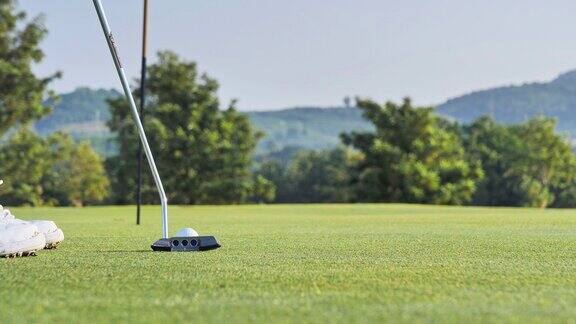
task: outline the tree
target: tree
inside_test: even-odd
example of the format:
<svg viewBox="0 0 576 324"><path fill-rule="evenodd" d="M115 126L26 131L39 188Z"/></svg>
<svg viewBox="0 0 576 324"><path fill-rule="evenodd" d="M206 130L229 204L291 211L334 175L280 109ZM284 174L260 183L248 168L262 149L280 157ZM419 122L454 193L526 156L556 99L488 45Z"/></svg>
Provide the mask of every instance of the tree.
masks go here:
<svg viewBox="0 0 576 324"><path fill-rule="evenodd" d="M473 199L474 204L485 205L544 207L552 204L558 206L564 206L572 204L573 198L576 164L576 159L573 153L568 139L555 133L556 124L554 120L542 117L536 117L523 124L508 126L498 124L490 118L482 117L469 126L464 127L464 141L468 154L474 158L480 160L486 177L478 183L478 189Z"/></svg>
<svg viewBox="0 0 576 324"><path fill-rule="evenodd" d="M282 203L291 201L291 197L292 193L288 179L286 173L287 165L276 159L270 159L262 162L259 166L254 172L254 177L260 177L269 181L273 184L275 193L273 201Z"/></svg>
<svg viewBox="0 0 576 324"><path fill-rule="evenodd" d="M47 93L47 85L55 78L60 77L59 72L47 78L40 79L36 77L32 70L32 65L41 62L44 56L39 44L48 32L42 25L42 17L37 17L26 23L26 13L16 10L14 0L0 0L0 137L15 125L28 123L45 115L49 112L49 108L42 103Z"/></svg>
<svg viewBox="0 0 576 324"><path fill-rule="evenodd" d="M463 127L463 140L467 153L471 159L480 161L484 174L484 178L478 182L476 191L473 198L473 204L480 205L505 206L509 205L520 206L526 198L526 192L522 188L522 172L517 168L516 164L525 159L524 144L521 138L515 134L510 127L499 124L489 117L481 117L469 125Z"/></svg>
<svg viewBox="0 0 576 324"><path fill-rule="evenodd" d="M399 202L449 204L462 204L470 201L475 190L475 182L483 177L479 166L472 162L468 161L458 135L445 127L438 116L434 114L433 108L414 108L408 98L400 105L389 102L382 106L370 100L358 100L357 105L362 111L364 117L374 124L376 132L368 132L345 134L341 136L344 143L353 147L363 154L363 159L358 165L358 175L355 180L356 184L356 196L358 201L379 202Z"/></svg>
<svg viewBox="0 0 576 324"><path fill-rule="evenodd" d="M336 149L324 151L301 151L290 164L287 170L287 177L288 185L291 190L291 202L308 203L341 203L350 201L352 196L350 188L352 169L351 167L352 153L342 148L336 148Z"/></svg>
<svg viewBox="0 0 576 324"><path fill-rule="evenodd" d="M7 175L6 184L0 190L1 201L10 205L25 205L29 206L52 205L67 206L101 202L108 195L108 181L105 175L102 161L87 143L75 144L70 136L60 133L56 133L45 140L33 132L24 127L16 131L0 149L0 174Z"/></svg>
<svg viewBox="0 0 576 324"><path fill-rule="evenodd" d="M518 170L524 174L524 184L531 193L530 200L524 202L523 205L544 208L555 202L557 197L571 186L575 178L576 162L569 139L555 133L556 120L539 116L513 128L513 130L521 139L525 146L525 157Z"/></svg>
<svg viewBox="0 0 576 324"><path fill-rule="evenodd" d="M46 144L42 139L26 128L22 128L13 134L5 144L0 147L0 174L4 176L8 176L4 185L0 190L1 201L6 204L11 205L15 205L38 206L44 203L43 195L44 193L42 182L43 178L50 166L50 162L48 158L50 155L49 150Z"/></svg>
<svg viewBox="0 0 576 324"><path fill-rule="evenodd" d="M275 187L276 197L275 202L286 203L339 203L348 202L354 199L350 184L354 173L353 165L357 164L358 155L344 148L340 147L335 149L322 151L302 150L296 154L292 160L287 164L274 159L265 161L255 173L259 177L269 180Z"/></svg>
<svg viewBox="0 0 576 324"><path fill-rule="evenodd" d="M276 197L276 188L273 182L258 174L255 174L254 176L252 192L251 201L255 202L260 204L273 202Z"/></svg>
<svg viewBox="0 0 576 324"><path fill-rule="evenodd" d="M227 109L221 110L217 96L218 82L206 75L199 75L196 64L180 60L176 54L169 52L160 52L158 56L158 63L148 67L149 78L147 84L150 101L146 106L146 130L166 188L168 197L171 202L180 204L221 203L240 203L245 201L251 196L252 180L250 169L253 152L260 135L253 129L247 117L235 110L233 101ZM135 126L128 105L124 99L110 100L112 118L109 127L118 134L119 155L108 162L112 176L115 195L121 203L131 202L134 198L136 171L135 159L138 142ZM145 202L157 201L153 181L146 171L143 198Z"/></svg>
<svg viewBox="0 0 576 324"><path fill-rule="evenodd" d="M101 158L92 148L87 142L76 144L69 135L62 133L55 133L45 140L47 145L50 149L50 168L45 174L43 181L45 201L52 205L75 206L79 206L98 203L107 198L109 191L109 181L106 176L103 162Z"/></svg>

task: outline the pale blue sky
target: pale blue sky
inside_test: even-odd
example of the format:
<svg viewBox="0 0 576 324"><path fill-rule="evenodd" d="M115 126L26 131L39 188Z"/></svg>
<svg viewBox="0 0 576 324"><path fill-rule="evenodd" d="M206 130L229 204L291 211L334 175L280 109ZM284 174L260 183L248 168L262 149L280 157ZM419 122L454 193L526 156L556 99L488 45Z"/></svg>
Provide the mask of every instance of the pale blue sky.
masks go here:
<svg viewBox="0 0 576 324"><path fill-rule="evenodd" d="M549 80L558 74L576 67L576 2L565 0L536 1L532 0L401 0L151 0L150 35L151 54L159 49L172 49L185 58L197 61L201 70L220 80L222 99L238 98L241 110L261 110L306 105L338 105L346 94L366 96L382 101L410 95L417 104L434 104L473 90L528 81ZM64 78L52 85L57 91L67 91L79 86L120 88L90 0L20 0L20 7L34 14L45 13L50 34L43 45L47 58L36 70L42 75L57 69L64 71ZM142 0L103 0L129 76L139 74Z"/></svg>

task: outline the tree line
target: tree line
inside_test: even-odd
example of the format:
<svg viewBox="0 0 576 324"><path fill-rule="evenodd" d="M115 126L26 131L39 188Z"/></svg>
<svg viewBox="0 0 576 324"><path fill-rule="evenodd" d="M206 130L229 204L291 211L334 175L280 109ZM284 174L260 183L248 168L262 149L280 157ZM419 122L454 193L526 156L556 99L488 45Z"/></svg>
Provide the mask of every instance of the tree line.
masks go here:
<svg viewBox="0 0 576 324"><path fill-rule="evenodd" d="M488 117L482 117L467 125L460 125L438 116L431 107L414 107L408 98L401 105L390 102L380 105L372 100L358 100L358 109L362 110L364 117L374 124L375 132L341 134L342 146L333 150L321 151L301 151L288 163L273 159L263 162L257 170L257 174L272 181L276 187L275 202L291 203L326 202L338 203L351 202L392 202L461 205L548 207L576 207L576 159L569 138L555 133L555 120L539 116L520 124L510 125L501 124Z"/></svg>
<svg viewBox="0 0 576 324"><path fill-rule="evenodd" d="M399 104L391 102L382 104L366 99L357 99L356 105L375 130L341 134L341 146L335 149L320 151L299 150L288 160L271 156L255 158L255 148L264 135L252 127L247 117L235 109L235 102L223 106L217 96L218 82L210 76L200 73L195 63L180 59L176 54L166 51L158 54L157 62L148 67L146 118L145 127L171 202L177 204L306 203L393 202L462 205L557 207L572 207L576 205L576 159L569 139L556 133L554 120L538 116L518 125L502 125L487 117L480 118L468 125L460 125L437 115L433 107L415 107L408 98ZM122 98L109 100L111 119L108 125L116 136L119 155L105 159L100 157L87 142L76 143L66 134L59 132L44 138L33 132L31 123L50 113L50 108L44 104L46 97L54 97L47 86L61 73L42 78L33 75L32 66L44 58L39 45L47 32L38 18L27 21L25 14L17 11L13 0L0 0L0 169L0 174L8 184L0 190L0 201L12 205L46 205L129 204L134 202L136 187L136 154L139 140L126 101ZM149 173L145 171L143 197L145 203L158 203L155 187Z"/></svg>

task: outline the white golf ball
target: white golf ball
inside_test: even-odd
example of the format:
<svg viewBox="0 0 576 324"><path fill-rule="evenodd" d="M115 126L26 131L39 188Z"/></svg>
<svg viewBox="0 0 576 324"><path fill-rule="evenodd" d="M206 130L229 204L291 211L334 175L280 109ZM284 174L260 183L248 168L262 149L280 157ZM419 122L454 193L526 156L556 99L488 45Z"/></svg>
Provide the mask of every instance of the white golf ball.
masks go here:
<svg viewBox="0 0 576 324"><path fill-rule="evenodd" d="M194 230L195 229L190 228L183 228L177 232L175 236L178 237L196 237L200 235Z"/></svg>

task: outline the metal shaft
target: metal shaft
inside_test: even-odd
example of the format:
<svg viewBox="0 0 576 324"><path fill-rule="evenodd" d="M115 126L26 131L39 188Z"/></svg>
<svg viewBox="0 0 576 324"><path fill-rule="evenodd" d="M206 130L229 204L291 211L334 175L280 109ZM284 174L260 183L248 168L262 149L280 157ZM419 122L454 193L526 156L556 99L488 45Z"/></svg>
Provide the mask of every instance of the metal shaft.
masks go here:
<svg viewBox="0 0 576 324"><path fill-rule="evenodd" d="M136 126L139 133L140 139L158 190L160 198L162 210L163 238L168 238L168 203L166 195L151 151L147 140L143 126L140 120L139 114L124 70L122 66L114 40L105 14L100 0L93 0L94 5L106 39L116 68L126 97L128 99Z"/></svg>

